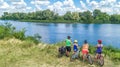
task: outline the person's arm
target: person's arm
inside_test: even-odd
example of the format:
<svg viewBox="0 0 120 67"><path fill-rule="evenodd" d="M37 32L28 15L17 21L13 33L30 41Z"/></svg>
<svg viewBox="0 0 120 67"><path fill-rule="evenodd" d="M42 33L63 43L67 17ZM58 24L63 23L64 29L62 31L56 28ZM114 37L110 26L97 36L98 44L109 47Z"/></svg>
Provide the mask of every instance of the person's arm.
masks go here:
<svg viewBox="0 0 120 67"><path fill-rule="evenodd" d="M103 49L103 44L101 46Z"/></svg>
<svg viewBox="0 0 120 67"><path fill-rule="evenodd" d="M77 47L80 51L80 45L79 47L77 43Z"/></svg>
<svg viewBox="0 0 120 67"><path fill-rule="evenodd" d="M89 44L87 44L88 48L89 51Z"/></svg>
<svg viewBox="0 0 120 67"><path fill-rule="evenodd" d="M87 44L88 48L88 53L90 49L89 47L89 44Z"/></svg>
<svg viewBox="0 0 120 67"><path fill-rule="evenodd" d="M78 44L76 44L77 48L79 48Z"/></svg>
<svg viewBox="0 0 120 67"><path fill-rule="evenodd" d="M71 45L72 43L72 41L70 40Z"/></svg>
<svg viewBox="0 0 120 67"><path fill-rule="evenodd" d="M78 47L78 44L75 45Z"/></svg>

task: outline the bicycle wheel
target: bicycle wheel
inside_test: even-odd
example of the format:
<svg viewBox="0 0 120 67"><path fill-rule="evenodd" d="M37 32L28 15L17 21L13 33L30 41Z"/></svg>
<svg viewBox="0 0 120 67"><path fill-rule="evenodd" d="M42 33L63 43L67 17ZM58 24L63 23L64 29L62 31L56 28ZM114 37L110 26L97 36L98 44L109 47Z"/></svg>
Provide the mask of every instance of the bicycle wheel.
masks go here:
<svg viewBox="0 0 120 67"><path fill-rule="evenodd" d="M93 63L92 59L90 55L88 55L87 58L88 58L88 62L92 65Z"/></svg>
<svg viewBox="0 0 120 67"><path fill-rule="evenodd" d="M70 60L71 62L75 60L74 55L74 54L70 56Z"/></svg>
<svg viewBox="0 0 120 67"><path fill-rule="evenodd" d="M99 59L99 65L102 66L104 65L104 57L102 55Z"/></svg>

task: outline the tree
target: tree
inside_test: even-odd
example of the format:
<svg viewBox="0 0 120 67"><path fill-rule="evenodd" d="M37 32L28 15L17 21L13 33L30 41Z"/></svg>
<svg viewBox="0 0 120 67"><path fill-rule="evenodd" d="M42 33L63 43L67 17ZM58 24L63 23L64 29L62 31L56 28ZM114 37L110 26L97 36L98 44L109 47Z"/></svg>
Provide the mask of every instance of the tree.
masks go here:
<svg viewBox="0 0 120 67"><path fill-rule="evenodd" d="M84 22L85 23L92 23L93 21L93 17L91 12L90 11L86 11L81 14L81 18Z"/></svg>
<svg viewBox="0 0 120 67"><path fill-rule="evenodd" d="M73 12L72 15L72 20L77 21L81 20L80 19L79 14L78 12Z"/></svg>
<svg viewBox="0 0 120 67"><path fill-rule="evenodd" d="M93 12L93 15L94 19L98 19L97 16L99 16L101 13L101 11L97 9L96 8Z"/></svg>
<svg viewBox="0 0 120 67"><path fill-rule="evenodd" d="M110 19L111 23L120 23L120 15L114 14L112 15L111 15Z"/></svg>
<svg viewBox="0 0 120 67"><path fill-rule="evenodd" d="M59 21L63 21L61 22L66 21L78 22L83 23L120 23L120 15L118 14L116 14L110 15L105 12L103 12L99 11L101 10L95 9L92 14L90 11L78 12L71 12L69 11L65 13L65 14L61 16L57 13L53 13L55 12L49 10L49 9L46 10L33 12L25 13L15 12L17 13L12 13L4 12L4 13L0 18L0 19L7 20L31 20L29 21L36 20L46 20Z"/></svg>
<svg viewBox="0 0 120 67"><path fill-rule="evenodd" d="M65 13L67 14L64 15L64 19L67 20L72 20L72 13L69 11Z"/></svg>
<svg viewBox="0 0 120 67"><path fill-rule="evenodd" d="M51 20L54 14L54 12L53 12L48 9L46 10L45 10L42 12L43 20Z"/></svg>
<svg viewBox="0 0 120 67"><path fill-rule="evenodd" d="M36 11L35 14L36 20L42 20L43 16L42 15L42 11Z"/></svg>
<svg viewBox="0 0 120 67"><path fill-rule="evenodd" d="M8 20L9 13L8 12L4 12L4 15L2 15L2 19L7 20Z"/></svg>
<svg viewBox="0 0 120 67"><path fill-rule="evenodd" d="M94 22L97 23L110 23L110 22L109 19L110 21L110 16L106 13L105 12L101 12L101 11L96 9L96 10L93 11Z"/></svg>

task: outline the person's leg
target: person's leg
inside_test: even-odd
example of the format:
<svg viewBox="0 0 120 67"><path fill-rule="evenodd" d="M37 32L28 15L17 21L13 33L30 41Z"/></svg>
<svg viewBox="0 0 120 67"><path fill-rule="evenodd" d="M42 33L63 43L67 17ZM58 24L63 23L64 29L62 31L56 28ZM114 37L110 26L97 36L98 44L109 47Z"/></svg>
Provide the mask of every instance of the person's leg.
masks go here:
<svg viewBox="0 0 120 67"><path fill-rule="evenodd" d="M68 56L69 56L71 51L71 47L69 45L68 50Z"/></svg>
<svg viewBox="0 0 120 67"><path fill-rule="evenodd" d="M70 51L67 51L67 57L69 57Z"/></svg>
<svg viewBox="0 0 120 67"><path fill-rule="evenodd" d="M96 50L95 58L97 61L98 57L98 50Z"/></svg>
<svg viewBox="0 0 120 67"><path fill-rule="evenodd" d="M68 56L68 47L66 45L66 56Z"/></svg>
<svg viewBox="0 0 120 67"><path fill-rule="evenodd" d="M85 60L85 52L86 51L82 50L82 58L84 62Z"/></svg>
<svg viewBox="0 0 120 67"><path fill-rule="evenodd" d="M96 53L96 59L100 58L99 57L99 53Z"/></svg>
<svg viewBox="0 0 120 67"><path fill-rule="evenodd" d="M101 56L101 52L98 52L98 60Z"/></svg>

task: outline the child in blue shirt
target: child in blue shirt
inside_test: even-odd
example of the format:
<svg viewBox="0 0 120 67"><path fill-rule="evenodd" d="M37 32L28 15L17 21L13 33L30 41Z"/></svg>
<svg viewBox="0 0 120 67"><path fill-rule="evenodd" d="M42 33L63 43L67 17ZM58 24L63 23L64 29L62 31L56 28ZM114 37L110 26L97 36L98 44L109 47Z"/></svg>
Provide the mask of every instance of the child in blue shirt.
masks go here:
<svg viewBox="0 0 120 67"><path fill-rule="evenodd" d="M74 53L76 53L78 50L78 42L79 41L75 40L74 39L73 48Z"/></svg>

